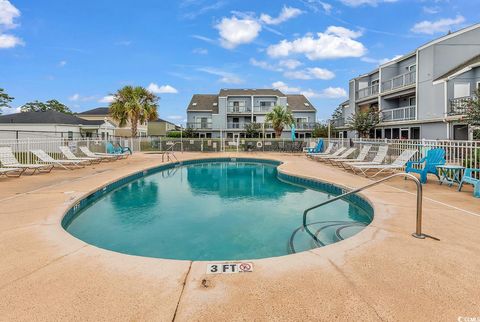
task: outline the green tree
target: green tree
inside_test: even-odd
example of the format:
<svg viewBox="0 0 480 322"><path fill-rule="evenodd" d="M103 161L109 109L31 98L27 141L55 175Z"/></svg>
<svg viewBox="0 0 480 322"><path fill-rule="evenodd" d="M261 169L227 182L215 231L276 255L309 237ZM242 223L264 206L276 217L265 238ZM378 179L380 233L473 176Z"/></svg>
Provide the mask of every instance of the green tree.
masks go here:
<svg viewBox="0 0 480 322"><path fill-rule="evenodd" d="M292 113L288 111L286 107L279 106L275 106L267 115L266 113L265 121L271 123L274 130L277 138L281 137L281 134L285 126L288 126L294 123L294 119Z"/></svg>
<svg viewBox="0 0 480 322"><path fill-rule="evenodd" d="M37 100L24 104L21 108L21 112L28 112L47 111L51 110L63 113L69 114L73 114L69 107L58 101L54 99L52 99L45 102L41 102Z"/></svg>
<svg viewBox="0 0 480 322"><path fill-rule="evenodd" d="M11 108L10 103L14 98L8 95L3 88L0 88L0 115L1 113L2 108Z"/></svg>
<svg viewBox="0 0 480 322"><path fill-rule="evenodd" d="M361 138L365 138L369 136L371 130L375 128L375 126L379 124L381 120L381 116L380 111L376 108L369 108L368 111L359 111L352 115L348 118L347 123L349 129L357 131L357 132Z"/></svg>
<svg viewBox="0 0 480 322"><path fill-rule="evenodd" d="M467 103L467 107L465 119L469 125L476 126L480 126L480 90L477 90L473 96Z"/></svg>
<svg viewBox="0 0 480 322"><path fill-rule="evenodd" d="M139 86L125 86L112 95L115 97L109 107L111 116L117 121L118 121L120 126L124 126L127 122L131 122L131 136L136 138L137 134L138 123L144 124L143 123L154 120L158 118L157 107L158 109L158 97L143 87Z"/></svg>
<svg viewBox="0 0 480 322"><path fill-rule="evenodd" d="M246 133L246 137L249 138L256 138L260 137L260 133L262 128L262 125L259 123L246 123L244 126L245 131Z"/></svg>
<svg viewBox="0 0 480 322"><path fill-rule="evenodd" d="M317 138L324 138L328 137L328 124L326 123L315 123L315 124L312 131L312 137Z"/></svg>

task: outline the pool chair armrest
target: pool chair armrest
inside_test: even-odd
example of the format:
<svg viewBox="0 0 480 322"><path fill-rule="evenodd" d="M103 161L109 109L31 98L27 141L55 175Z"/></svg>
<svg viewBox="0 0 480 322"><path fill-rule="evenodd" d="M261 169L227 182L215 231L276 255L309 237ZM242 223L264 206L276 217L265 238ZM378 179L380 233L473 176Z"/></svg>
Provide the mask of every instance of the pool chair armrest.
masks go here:
<svg viewBox="0 0 480 322"><path fill-rule="evenodd" d="M418 161L408 161L406 164L406 170L408 173L408 169L412 169L413 168L412 165L417 164L421 164L425 162L426 161L426 157L423 158Z"/></svg>
<svg viewBox="0 0 480 322"><path fill-rule="evenodd" d="M471 177L474 172L480 172L480 169L470 168L466 168L464 173L464 177Z"/></svg>

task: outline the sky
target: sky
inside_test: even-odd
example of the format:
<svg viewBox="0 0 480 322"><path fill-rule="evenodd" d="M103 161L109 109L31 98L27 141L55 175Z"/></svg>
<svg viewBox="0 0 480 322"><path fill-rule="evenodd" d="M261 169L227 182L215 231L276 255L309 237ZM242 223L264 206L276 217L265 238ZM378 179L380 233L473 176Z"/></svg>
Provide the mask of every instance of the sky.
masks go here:
<svg viewBox="0 0 480 322"><path fill-rule="evenodd" d="M126 85L144 86L159 96L159 116L175 123L185 123L186 108L193 94L217 94L221 88L277 88L286 93L301 93L307 96L317 109L317 119L324 120L329 118L336 106L347 98L348 81L400 55L409 53L419 46L446 33L480 22L480 0L295 0L273 1L228 0L129 0L90 0L76 1L54 0L0 0L0 87L15 98L11 108L3 108L2 113L15 113L27 101L56 99L78 112L108 105L112 93Z"/></svg>

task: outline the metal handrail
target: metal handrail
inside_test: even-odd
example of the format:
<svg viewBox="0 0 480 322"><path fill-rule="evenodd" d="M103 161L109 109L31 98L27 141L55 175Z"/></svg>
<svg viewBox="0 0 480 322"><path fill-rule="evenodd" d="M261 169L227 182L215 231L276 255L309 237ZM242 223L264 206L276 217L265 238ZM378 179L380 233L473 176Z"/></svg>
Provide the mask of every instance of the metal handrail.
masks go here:
<svg viewBox="0 0 480 322"><path fill-rule="evenodd" d="M177 144L180 144L180 142L174 142L174 144L173 144L162 153L162 162L164 162L164 156L167 155L167 161L170 161L170 155L172 155L178 163L178 160L173 151L173 147Z"/></svg>
<svg viewBox="0 0 480 322"><path fill-rule="evenodd" d="M422 233L422 201L423 195L422 186L420 182L416 177L411 174L405 173L397 173L359 188L355 189L343 194L316 205L305 210L303 214L303 227L312 238L316 241L318 241L317 237L310 231L306 223L306 218L308 213L312 210L333 202L335 201L369 188L391 179L395 177L402 176L406 179L411 179L416 183L417 189L417 199L416 222L416 232L411 235L416 238L423 239L427 236Z"/></svg>

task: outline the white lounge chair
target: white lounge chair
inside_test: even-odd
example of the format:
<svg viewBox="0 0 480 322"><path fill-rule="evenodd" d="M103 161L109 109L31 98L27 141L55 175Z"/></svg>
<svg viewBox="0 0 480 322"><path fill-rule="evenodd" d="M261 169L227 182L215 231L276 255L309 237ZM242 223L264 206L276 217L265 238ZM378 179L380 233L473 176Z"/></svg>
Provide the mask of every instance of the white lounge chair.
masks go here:
<svg viewBox="0 0 480 322"><path fill-rule="evenodd" d="M26 168L0 168L0 176L3 175L4 175L7 177L12 177L11 173L12 173L16 174L12 176L19 177L26 171Z"/></svg>
<svg viewBox="0 0 480 322"><path fill-rule="evenodd" d="M29 174L33 175L36 172L50 172L53 167L52 165L32 164L21 164L16 158L13 152L11 147L0 147L0 162L4 168L18 168L26 170L25 171L30 170L34 170Z"/></svg>
<svg viewBox="0 0 480 322"><path fill-rule="evenodd" d="M341 163L346 162L361 162L365 161L366 157L367 157L370 150L372 146L370 145L364 145L360 151L359 155L355 158L354 159L342 158L336 159L338 158L332 159L329 161L334 165L341 165Z"/></svg>
<svg viewBox="0 0 480 322"><path fill-rule="evenodd" d="M75 168L81 168L85 166L86 161L70 160L59 159L55 159L42 150L38 149L31 150L31 152L39 159L39 163L47 164L55 166L59 166L65 169L72 170L71 165Z"/></svg>
<svg viewBox="0 0 480 322"><path fill-rule="evenodd" d="M307 153L307 157L310 156L310 157L318 155L330 155L332 151L335 147L336 146L335 143L329 143L327 147L324 152L312 153Z"/></svg>
<svg viewBox="0 0 480 322"><path fill-rule="evenodd" d="M88 164L99 163L101 162L101 158L99 157L78 157L71 151L69 147L65 146L60 146L59 148L62 153L66 158L68 160L84 161L90 163Z"/></svg>
<svg viewBox="0 0 480 322"><path fill-rule="evenodd" d="M317 160L324 157L331 156L337 156L341 154L347 150L347 148L343 147L341 147L334 152L330 154L311 154L310 157Z"/></svg>
<svg viewBox="0 0 480 322"><path fill-rule="evenodd" d="M348 157L354 153L358 149L354 148L350 148L348 149L343 151L342 153L334 155L333 154L328 156L317 156L314 158L318 161L324 161L328 162L333 159L344 159Z"/></svg>
<svg viewBox="0 0 480 322"><path fill-rule="evenodd" d="M391 164L369 165L353 165L352 168L355 173L360 172L367 177L374 177L381 173L388 171L392 172L396 170L403 169L406 165L406 163L418 152L415 150L411 150L407 149L402 152ZM377 171L372 175L366 175L370 171Z"/></svg>
<svg viewBox="0 0 480 322"><path fill-rule="evenodd" d="M117 160L122 157L120 156L122 155L103 153L95 153L89 150L88 147L84 146L80 146L82 147L79 147L82 152L83 153L88 157L98 157L102 159L104 161L110 161Z"/></svg>
<svg viewBox="0 0 480 322"><path fill-rule="evenodd" d="M355 161L350 162L346 162L342 163L342 165L345 169L350 170L348 169L352 170L352 166L358 165L356 166L367 165L375 165L382 164L384 161L387 155L388 151L388 146L386 145L380 145L378 149L376 154L372 161L354 162Z"/></svg>

